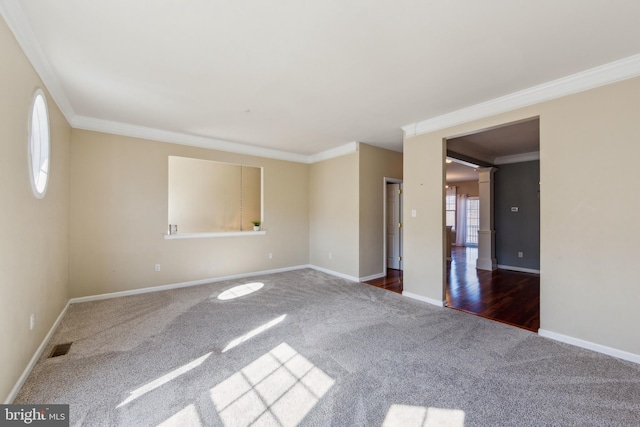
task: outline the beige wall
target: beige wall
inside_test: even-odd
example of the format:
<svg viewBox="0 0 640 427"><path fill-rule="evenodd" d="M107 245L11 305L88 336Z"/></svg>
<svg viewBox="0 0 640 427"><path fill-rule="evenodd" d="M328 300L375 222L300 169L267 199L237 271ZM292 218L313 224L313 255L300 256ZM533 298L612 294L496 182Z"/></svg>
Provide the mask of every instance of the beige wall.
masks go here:
<svg viewBox="0 0 640 427"><path fill-rule="evenodd" d="M628 187L612 185L612 182L640 182L640 170L635 163L639 153L640 121L637 113L640 102L640 77L440 131L405 139L405 289L435 300L442 300L442 188L443 138L535 116L540 116L541 228L541 329L640 355L640 341L637 327L640 323L640 287L634 262L637 243L640 239L640 228L626 225L635 223L640 202L632 196ZM412 208L420 211L417 219L406 216ZM624 233L615 232L615 226L626 228ZM610 179L612 172L616 175L615 181Z"/></svg>
<svg viewBox="0 0 640 427"><path fill-rule="evenodd" d="M262 210L261 207L261 180L262 172L261 168L251 167L242 167L242 199L243 197L242 206L242 223L243 230L252 230L253 226L252 221L261 221Z"/></svg>
<svg viewBox="0 0 640 427"><path fill-rule="evenodd" d="M466 194L471 197L479 197L479 185L477 180L475 181L471 181L455 182L448 185L453 185L457 187L456 194Z"/></svg>
<svg viewBox="0 0 640 427"><path fill-rule="evenodd" d="M309 165L242 155L74 129L71 138L71 221L70 284L72 297L86 296L279 268L309 264ZM264 228L268 232L263 236L252 236L164 240L168 224L168 156L181 156L241 164L264 168ZM154 272L154 264L161 264L161 272Z"/></svg>
<svg viewBox="0 0 640 427"><path fill-rule="evenodd" d="M5 400L68 300L68 253L69 149L70 127L51 98L47 93L47 102L50 119L51 149L50 179L44 199L36 199L32 192L28 169L28 118L31 102L36 89L44 86L25 57L5 23L0 18L0 79L2 86L0 101L0 196L1 203L0 222L2 229L0 243L0 269L2 276L0 287L0 345L0 399ZM30 313L36 313L35 330L29 330Z"/></svg>
<svg viewBox="0 0 640 427"><path fill-rule="evenodd" d="M402 179L402 167L403 157L401 153L375 147L360 143L359 148L359 278L361 278L384 273L384 260L385 256L384 249L384 193L386 189L384 182L385 177L389 178Z"/></svg>
<svg viewBox="0 0 640 427"><path fill-rule="evenodd" d="M356 278L359 273L359 202L358 153L353 153L348 155L312 164L310 168L310 264Z"/></svg>
<svg viewBox="0 0 640 427"><path fill-rule="evenodd" d="M403 291L436 301L443 301L444 267L444 187L445 169L444 165L445 147L442 137L434 133L405 139L404 146L403 205ZM413 209L417 212L415 218L411 214Z"/></svg>

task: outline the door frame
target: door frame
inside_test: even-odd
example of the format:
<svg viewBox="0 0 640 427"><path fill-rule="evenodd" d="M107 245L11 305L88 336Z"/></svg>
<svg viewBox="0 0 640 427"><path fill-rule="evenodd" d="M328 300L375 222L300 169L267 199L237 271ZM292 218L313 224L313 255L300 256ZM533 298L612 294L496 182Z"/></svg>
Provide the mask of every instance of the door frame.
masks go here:
<svg viewBox="0 0 640 427"><path fill-rule="evenodd" d="M389 177L383 177L383 184L382 188L383 198L383 203L382 207L383 211L383 222L382 226L383 240L383 249L382 253L383 263L383 274L387 275L387 234L386 230L387 210L387 184L399 184L401 190L403 187L403 180ZM399 227L399 255L401 259L399 262L399 269L403 271L403 263L402 259L403 255L403 227ZM403 195L401 191L398 205L400 222L403 223Z"/></svg>

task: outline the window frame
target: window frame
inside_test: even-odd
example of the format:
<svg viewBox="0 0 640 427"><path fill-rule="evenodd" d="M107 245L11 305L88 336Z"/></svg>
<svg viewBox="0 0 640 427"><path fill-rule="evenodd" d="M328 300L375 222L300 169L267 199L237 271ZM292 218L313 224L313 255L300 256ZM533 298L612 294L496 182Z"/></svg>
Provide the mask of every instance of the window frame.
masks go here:
<svg viewBox="0 0 640 427"><path fill-rule="evenodd" d="M453 231L457 230L456 229L457 215L457 186L451 186L447 185L445 189L445 226L451 226ZM453 212L453 224L448 224L447 221L448 213ZM453 209L448 209L449 202L448 200L449 196L453 198L452 203ZM450 192L454 194L446 194Z"/></svg>
<svg viewBox="0 0 640 427"><path fill-rule="evenodd" d="M43 90L39 88L35 92L32 98L29 109L27 134L28 168L30 182L33 194L38 199L43 199L47 193L51 171L51 138L49 112L46 96ZM41 119L45 121L44 125L39 122L39 149L41 150L43 143L41 138L46 135L46 156L44 162L41 161L37 170L34 164L34 114L40 110L44 113ZM41 190L39 181L36 177L36 174L41 175L43 168L43 163L46 163L46 169L44 173L44 183ZM40 100L42 100L42 106L38 105ZM41 132L44 128L45 132ZM38 156L42 159L42 155Z"/></svg>

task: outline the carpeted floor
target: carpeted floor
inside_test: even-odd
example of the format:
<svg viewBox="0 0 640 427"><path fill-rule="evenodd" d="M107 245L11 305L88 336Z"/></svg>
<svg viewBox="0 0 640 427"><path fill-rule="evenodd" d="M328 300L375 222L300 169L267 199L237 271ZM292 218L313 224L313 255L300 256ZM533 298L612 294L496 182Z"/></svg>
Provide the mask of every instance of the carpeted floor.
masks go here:
<svg viewBox="0 0 640 427"><path fill-rule="evenodd" d="M548 340L526 331L455 311L425 304L385 290L305 269L254 278L71 305L44 355L29 377L14 403L70 403L72 425L103 426L209 425L410 426L520 426L533 425L628 426L640 424L640 365ZM55 344L73 342L70 353L56 358L46 358ZM236 287L251 282L262 282L264 286L255 285Z"/></svg>

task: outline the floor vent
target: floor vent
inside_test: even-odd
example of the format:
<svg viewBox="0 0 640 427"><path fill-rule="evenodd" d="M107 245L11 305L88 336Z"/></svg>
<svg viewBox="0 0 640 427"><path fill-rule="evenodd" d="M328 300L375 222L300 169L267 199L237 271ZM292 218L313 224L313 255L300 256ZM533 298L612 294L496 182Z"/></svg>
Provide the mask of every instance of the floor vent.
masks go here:
<svg viewBox="0 0 640 427"><path fill-rule="evenodd" d="M73 343L66 343L64 344L59 344L55 346L49 357L50 358L66 355L69 351L72 344Z"/></svg>

